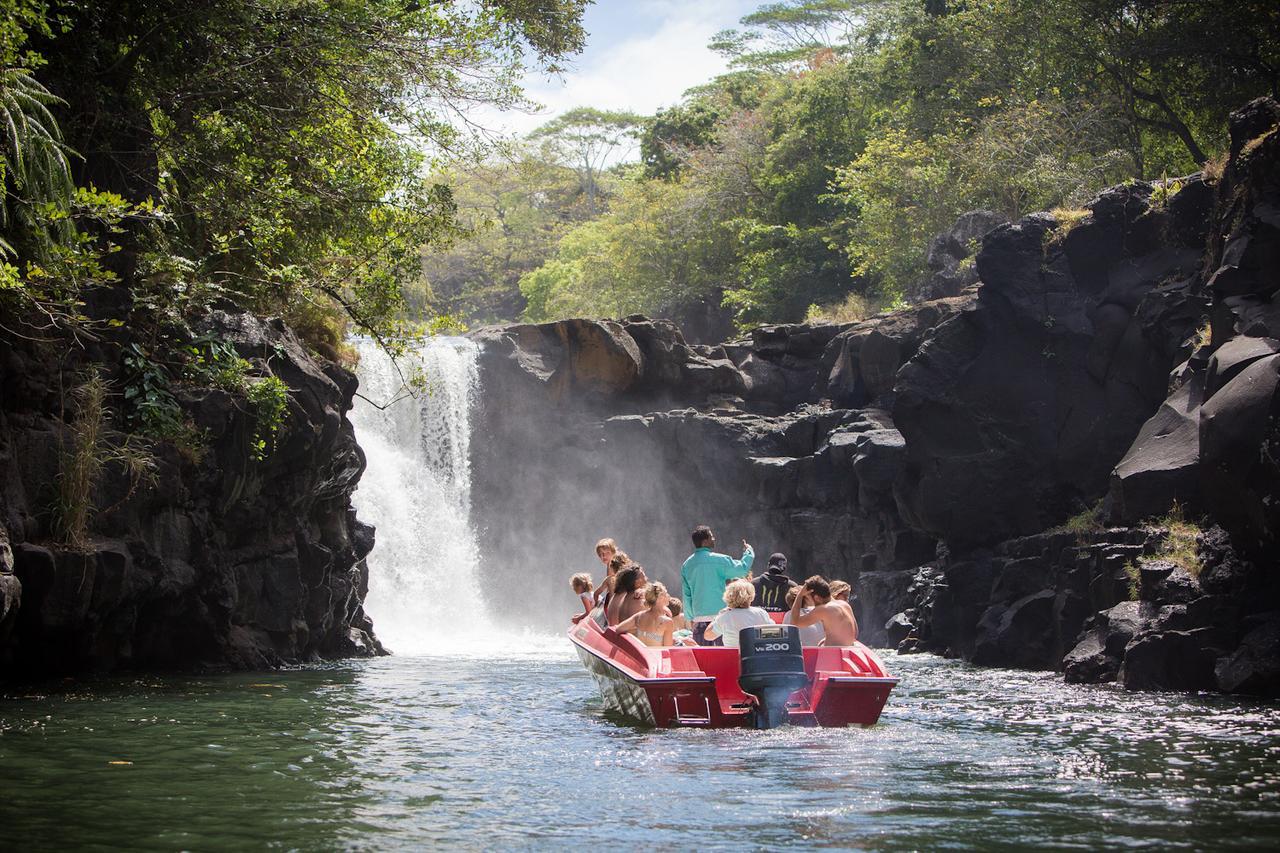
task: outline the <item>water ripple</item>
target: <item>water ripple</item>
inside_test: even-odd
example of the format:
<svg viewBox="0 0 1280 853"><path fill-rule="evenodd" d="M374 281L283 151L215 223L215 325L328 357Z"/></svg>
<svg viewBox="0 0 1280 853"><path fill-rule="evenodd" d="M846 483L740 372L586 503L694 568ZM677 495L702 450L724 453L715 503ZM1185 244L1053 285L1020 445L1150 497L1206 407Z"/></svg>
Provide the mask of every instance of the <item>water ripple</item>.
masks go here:
<svg viewBox="0 0 1280 853"><path fill-rule="evenodd" d="M1180 848L1276 846L1280 835L1280 707L1222 697L1127 693L1115 687L1070 687L1051 674L980 669L932 657L889 657L888 666L903 678L879 725L868 730L652 731L604 713L591 681L560 642L541 642L516 661L477 656L396 658L272 674L170 679L105 679L65 690L28 691L0 700L0 755L9 785L0 801L0 824L30 850L95 845L156 849L470 847L550 848L583 843L610 848L666 843L712 849L835 846L878 850L1046 846L1065 849L1111 846Z"/></svg>

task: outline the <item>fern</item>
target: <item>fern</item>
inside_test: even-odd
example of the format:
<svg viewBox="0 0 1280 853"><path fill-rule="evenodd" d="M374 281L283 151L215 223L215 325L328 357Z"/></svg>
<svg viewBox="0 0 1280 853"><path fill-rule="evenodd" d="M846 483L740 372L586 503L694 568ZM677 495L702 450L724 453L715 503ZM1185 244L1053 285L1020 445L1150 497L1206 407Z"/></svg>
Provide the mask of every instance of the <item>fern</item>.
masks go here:
<svg viewBox="0 0 1280 853"><path fill-rule="evenodd" d="M75 190L69 159L73 151L63 142L60 129L49 107L63 103L32 76L29 70L19 68L0 69L0 173L5 179L6 202L0 206L0 227L8 228L16 209L49 202L65 209ZM55 239L70 239L74 229L70 219L63 217L53 225ZM6 245L6 250L12 254L12 247Z"/></svg>

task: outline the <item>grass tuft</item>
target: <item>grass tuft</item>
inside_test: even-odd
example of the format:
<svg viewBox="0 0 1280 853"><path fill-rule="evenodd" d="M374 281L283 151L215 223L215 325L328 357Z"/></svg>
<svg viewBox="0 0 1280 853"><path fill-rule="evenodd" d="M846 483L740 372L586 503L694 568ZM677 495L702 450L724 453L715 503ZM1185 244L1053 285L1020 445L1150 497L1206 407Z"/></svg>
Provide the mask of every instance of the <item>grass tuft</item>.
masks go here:
<svg viewBox="0 0 1280 853"><path fill-rule="evenodd" d="M1049 211L1055 221L1055 227L1045 234L1045 247L1051 247L1061 245L1069 234L1073 230L1091 216L1091 211L1086 209L1058 207Z"/></svg>
<svg viewBox="0 0 1280 853"><path fill-rule="evenodd" d="M1156 555L1160 559L1167 560L1182 568L1196 578L1202 567L1197 551L1197 538L1202 528L1196 523L1186 518L1184 508L1176 501L1167 515L1152 522L1155 526L1167 529L1168 534Z"/></svg>
<svg viewBox="0 0 1280 853"><path fill-rule="evenodd" d="M1048 533L1072 533L1079 537L1104 530L1105 526L1102 519L1102 501L1100 501L1069 518L1065 522L1050 529Z"/></svg>
<svg viewBox="0 0 1280 853"><path fill-rule="evenodd" d="M1224 173L1228 158L1227 152L1224 151L1206 161L1203 165L1202 170L1202 175L1205 182L1211 184L1216 184L1221 180Z"/></svg>
<svg viewBox="0 0 1280 853"><path fill-rule="evenodd" d="M811 305L806 313L805 322L811 324L822 323L843 324L857 322L875 315L880 309L880 304L856 293L850 293L843 302L825 306Z"/></svg>

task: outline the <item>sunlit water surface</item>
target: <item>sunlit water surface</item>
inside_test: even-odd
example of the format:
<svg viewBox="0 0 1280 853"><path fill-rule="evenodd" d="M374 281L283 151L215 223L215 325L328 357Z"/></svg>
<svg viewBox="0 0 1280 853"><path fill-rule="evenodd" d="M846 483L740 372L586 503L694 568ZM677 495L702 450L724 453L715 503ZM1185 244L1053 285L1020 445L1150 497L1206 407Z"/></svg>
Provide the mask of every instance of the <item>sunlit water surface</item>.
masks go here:
<svg viewBox="0 0 1280 853"><path fill-rule="evenodd" d="M1065 686L1056 675L978 669L931 657L886 657L902 679L879 725L869 729L744 731L654 730L636 727L604 714L593 683L561 640L532 640L521 657L397 657L282 673L166 678L116 678L13 693L0 701L0 831L14 850L95 846L164 849L494 847L592 847L765 848L826 845L875 849L1017 846L1273 847L1280 842L1280 708L1228 699Z"/></svg>

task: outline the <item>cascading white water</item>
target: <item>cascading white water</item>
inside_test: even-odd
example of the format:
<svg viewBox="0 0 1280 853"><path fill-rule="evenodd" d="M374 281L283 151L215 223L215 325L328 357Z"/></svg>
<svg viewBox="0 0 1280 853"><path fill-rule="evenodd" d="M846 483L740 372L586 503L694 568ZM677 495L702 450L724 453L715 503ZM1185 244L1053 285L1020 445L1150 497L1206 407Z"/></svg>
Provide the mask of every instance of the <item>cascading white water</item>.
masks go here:
<svg viewBox="0 0 1280 853"><path fill-rule="evenodd" d="M492 636L480 591L476 538L470 526L470 465L471 409L477 385L477 345L465 338L430 338L414 355L401 359L398 367L378 345L365 339L354 342L361 356L358 371L361 394L385 409L358 398L350 415L369 465L352 500L361 519L376 526L376 545L369 556L370 588L365 605L380 639L394 652L421 653L456 648L460 642ZM426 385L411 398L404 390L404 380L420 370Z"/></svg>

